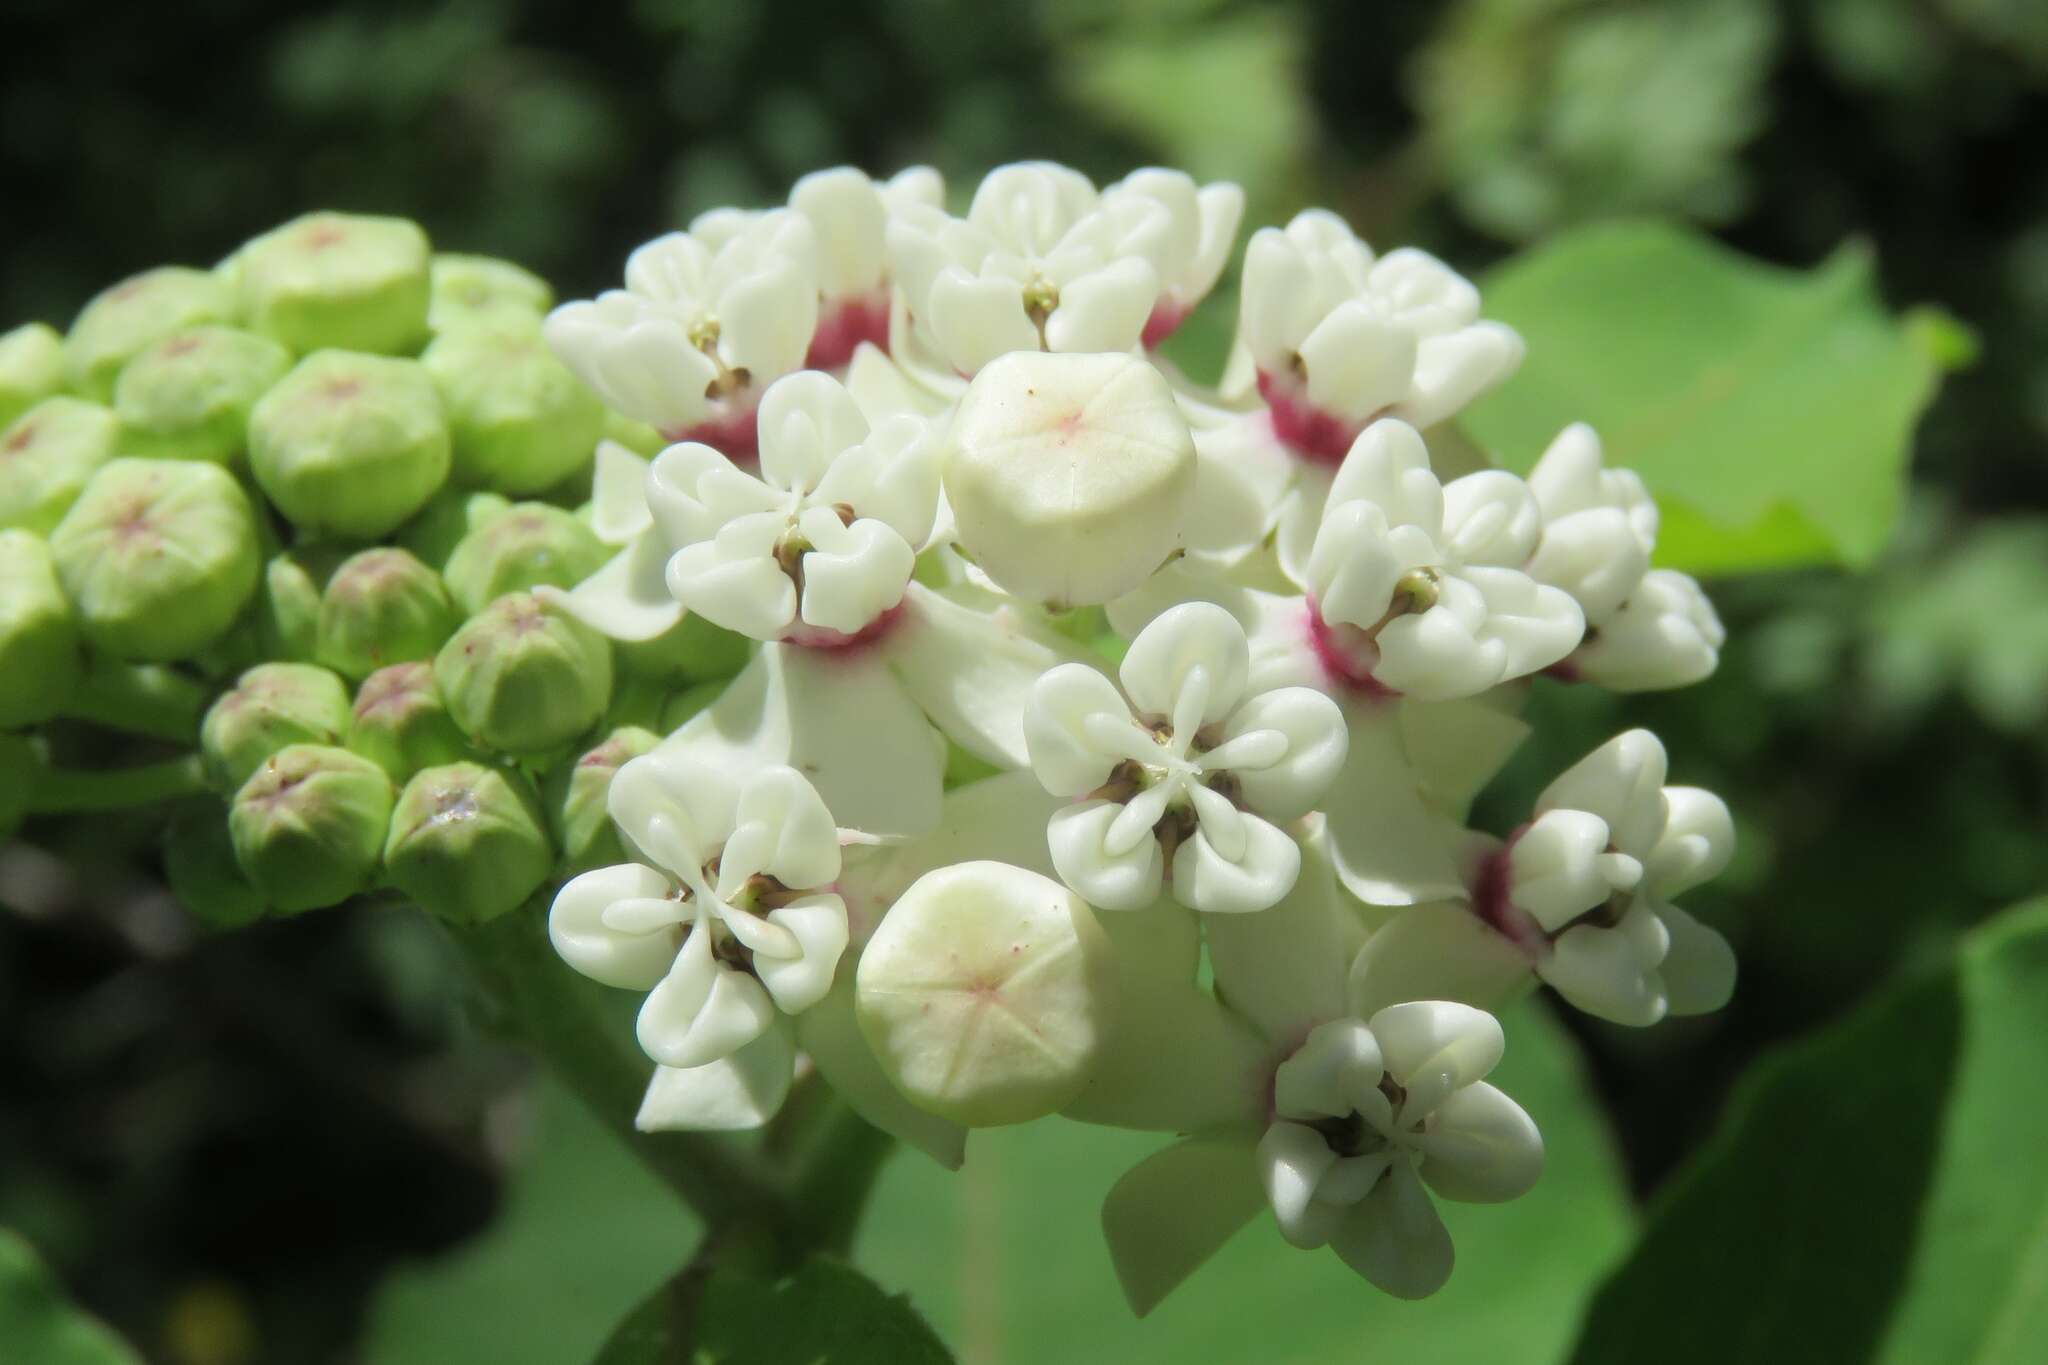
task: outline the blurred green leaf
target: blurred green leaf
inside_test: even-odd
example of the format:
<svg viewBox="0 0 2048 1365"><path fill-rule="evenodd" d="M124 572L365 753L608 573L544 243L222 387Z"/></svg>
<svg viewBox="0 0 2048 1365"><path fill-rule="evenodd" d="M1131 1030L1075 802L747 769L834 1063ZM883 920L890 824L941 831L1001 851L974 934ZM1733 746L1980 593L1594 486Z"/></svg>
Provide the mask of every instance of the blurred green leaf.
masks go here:
<svg viewBox="0 0 2048 1365"><path fill-rule="evenodd" d="M621 1325L592 1365L665 1365L686 1358L694 1365L949 1365L954 1358L902 1296L890 1296L850 1266L824 1258L812 1258L790 1277L772 1281L733 1271L714 1272L697 1290L682 1280L658 1290Z"/></svg>
<svg viewBox="0 0 2048 1365"><path fill-rule="evenodd" d="M31 1365L141 1365L142 1357L105 1326L70 1303L58 1281L26 1240L11 1230L0 1227L0 1360Z"/></svg>
<svg viewBox="0 0 2048 1365"><path fill-rule="evenodd" d="M1875 291L1868 251L1852 244L1809 273L1767 266L1671 225L1630 221L1585 228L1560 237L1493 270L1484 282L1489 314L1519 329L1529 344L1529 357L1515 380L1468 411L1462 424L1510 468L1525 471L1562 426L1587 420L1601 433L1609 463L1635 468L1668 513L1658 560L1697 573L1723 573L1833 559L1852 566L1868 565L1883 546L1899 514L1914 426L1935 391L1940 366L1917 339L1930 335L1925 321L1908 328L1887 315Z"/></svg>
<svg viewBox="0 0 2048 1365"><path fill-rule="evenodd" d="M449 1365L453 1362L488 1361L493 1365L561 1365L594 1356L614 1325L686 1259L696 1239L696 1222L685 1207L569 1094L544 1078L534 1085L525 1161L510 1178L501 1214L484 1235L448 1257L404 1268L388 1277L372 1306L363 1357L383 1365Z"/></svg>
<svg viewBox="0 0 2048 1365"><path fill-rule="evenodd" d="M2009 912L1973 933L1951 960L1898 986L1841 1023L1762 1062L1736 1091L1724 1125L1662 1199L1633 1258L1603 1288L1590 1313L1574 1365L1653 1361L1661 1365L1758 1360L2017 1365L2038 1361L2048 1328L2048 1105L2041 1100L2038 1047L2048 1032L2048 900Z"/></svg>
<svg viewBox="0 0 2048 1365"><path fill-rule="evenodd" d="M1509 1016L1507 1057L1494 1079L1528 1109L1544 1132L1549 1166L1533 1193L1506 1206L1439 1205L1457 1244L1458 1267L1445 1291L1422 1303L1395 1302L1365 1284L1330 1253L1306 1253L1284 1244L1269 1218L1260 1218L1142 1322L1133 1319L1119 1292L1099 1230L1101 1199L1124 1170L1172 1139L1056 1121L974 1133L963 1170L953 1175L913 1156L899 1156L883 1174L855 1259L885 1284L903 1289L968 1361L1258 1362L1263 1365L1313 1365L1364 1358L1428 1360L1433 1365L1536 1365L1562 1357L1591 1289L1629 1242L1631 1215L1601 1119L1583 1089L1571 1040L1538 1008L1527 1004Z"/></svg>

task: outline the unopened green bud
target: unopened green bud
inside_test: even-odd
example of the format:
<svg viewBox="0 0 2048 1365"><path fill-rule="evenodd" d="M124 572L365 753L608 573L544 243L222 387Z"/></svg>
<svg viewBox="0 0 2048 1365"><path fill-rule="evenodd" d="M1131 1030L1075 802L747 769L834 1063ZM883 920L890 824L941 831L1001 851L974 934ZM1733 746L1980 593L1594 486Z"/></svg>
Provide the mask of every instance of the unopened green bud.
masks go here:
<svg viewBox="0 0 2048 1365"><path fill-rule="evenodd" d="M360 679L386 664L430 658L457 626L456 610L440 577L407 551L394 547L378 547L354 555L337 568L324 589L318 620L317 657L323 664L352 679Z"/></svg>
<svg viewBox="0 0 2048 1365"><path fill-rule="evenodd" d="M268 904L238 864L229 831L228 808L217 802L191 803L168 825L164 848L165 874L172 894L196 920L211 928L228 929L245 926L264 915Z"/></svg>
<svg viewBox="0 0 2048 1365"><path fill-rule="evenodd" d="M260 572L256 524L248 498L228 472L211 464L122 458L103 465L51 535L50 546L65 592L74 604L87 640L107 653L124 659L170 661L192 655L225 633L253 595Z"/></svg>
<svg viewBox="0 0 2048 1365"><path fill-rule="evenodd" d="M249 415L256 401L290 369L291 357L282 346L267 337L229 327L207 325L177 331L144 349L122 369L114 387L114 409L123 424L124 449L132 454L228 463L243 449Z"/></svg>
<svg viewBox="0 0 2048 1365"><path fill-rule="evenodd" d="M647 641L621 642L618 648L620 670L659 680L687 683L728 679L740 672L750 656L750 643L746 637L713 624L692 612L664 633Z"/></svg>
<svg viewBox="0 0 2048 1365"><path fill-rule="evenodd" d="M267 658L309 662L316 657L318 617L324 586L343 555L336 546L316 544L300 547L274 556L266 563L255 612L259 646Z"/></svg>
<svg viewBox="0 0 2048 1365"><path fill-rule="evenodd" d="M18 527L41 533L50 532L77 498L94 472L116 455L121 424L109 408L61 395L47 398L16 418L0 435L0 527Z"/></svg>
<svg viewBox="0 0 2048 1365"><path fill-rule="evenodd" d="M390 881L432 914L459 923L483 923L516 908L543 883L553 863L553 852L536 803L521 780L493 767L464 762L423 769L408 781L395 807L383 856Z"/></svg>
<svg viewBox="0 0 2048 1365"><path fill-rule="evenodd" d="M553 356L537 330L466 328L443 334L428 346L420 360L433 378L444 403L454 442L454 475L458 483L514 494L531 494L555 485L589 462L604 426L604 408L598 397Z"/></svg>
<svg viewBox="0 0 2048 1365"><path fill-rule="evenodd" d="M255 404L248 432L251 470L266 495L290 521L302 529L365 538L382 537L419 511L447 479L451 459L449 435L433 385L416 361L329 350L310 354Z"/></svg>
<svg viewBox="0 0 2048 1365"><path fill-rule="evenodd" d="M393 786L381 767L340 747L295 743L267 759L234 796L228 825L238 864L266 901L281 912L297 912L334 905L367 888L376 876L393 804Z"/></svg>
<svg viewBox="0 0 2048 1365"><path fill-rule="evenodd" d="M587 523L567 511L546 503L516 503L466 536L448 557L444 572L450 592L463 610L473 615L497 597L543 585L571 588L605 564L614 551L602 543Z"/></svg>
<svg viewBox="0 0 2048 1365"><path fill-rule="evenodd" d="M182 267L163 267L140 273L104 291L87 304L76 319L65 341L65 361L69 385L74 391L103 403L111 399L117 375L129 360L151 344L172 333L201 323L232 322L236 317L235 298L213 272Z"/></svg>
<svg viewBox="0 0 2048 1365"><path fill-rule="evenodd" d="M460 761L471 753L469 745L450 717L433 680L431 664L417 661L383 667L365 678L356 694L347 747L378 764L396 781L402 782L423 768Z"/></svg>
<svg viewBox="0 0 2048 1365"><path fill-rule="evenodd" d="M301 353L330 347L393 355L415 351L426 336L429 293L429 240L416 224L402 219L321 212L305 215L247 243L236 255L242 306L253 327Z"/></svg>
<svg viewBox="0 0 2048 1365"><path fill-rule="evenodd" d="M201 725L201 754L213 781L223 791L235 791L269 757L291 744L340 745L349 731L350 703L345 683L331 671L311 664L272 662L251 667L211 706Z"/></svg>
<svg viewBox="0 0 2048 1365"><path fill-rule="evenodd" d="M503 495L494 492L466 490L450 485L439 490L425 507L397 533L398 543L431 567L443 569L454 550L464 538L513 506Z"/></svg>
<svg viewBox="0 0 2048 1365"><path fill-rule="evenodd" d="M650 459L659 454L670 443L654 426L625 417L613 410L607 409L603 437L622 445L635 453Z"/></svg>
<svg viewBox="0 0 2048 1365"><path fill-rule="evenodd" d="M430 266L431 292L428 325L435 334L466 327L537 327L553 303L553 290L539 277L512 262L476 255L445 253L433 255Z"/></svg>
<svg viewBox="0 0 2048 1365"><path fill-rule="evenodd" d="M63 383L63 345L61 335L45 323L27 323L0 335L0 427L6 426L30 407L56 392Z"/></svg>
<svg viewBox="0 0 2048 1365"><path fill-rule="evenodd" d="M0 730L35 725L57 714L76 688L80 671L79 643L75 620L60 585L51 553L43 539L23 530L0 530L0 651Z"/></svg>
<svg viewBox="0 0 2048 1365"><path fill-rule="evenodd" d="M581 755L572 765L550 772L544 790L550 827L562 851L562 874L568 875L628 860L607 807L609 787L620 765L653 749L661 737L651 730L629 726L615 729L600 743Z"/></svg>
<svg viewBox="0 0 2048 1365"><path fill-rule="evenodd" d="M603 714L609 701L612 669L609 642L590 627L528 593L501 596L459 628L436 656L433 677L459 729L488 749L517 753L542 752L563 745L591 728Z"/></svg>

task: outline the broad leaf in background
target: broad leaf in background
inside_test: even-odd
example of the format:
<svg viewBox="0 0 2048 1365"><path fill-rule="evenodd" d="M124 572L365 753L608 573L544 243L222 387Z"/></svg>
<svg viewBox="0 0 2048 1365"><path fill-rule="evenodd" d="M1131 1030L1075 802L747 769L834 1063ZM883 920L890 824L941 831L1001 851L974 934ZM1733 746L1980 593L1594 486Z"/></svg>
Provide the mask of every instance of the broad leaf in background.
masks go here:
<svg viewBox="0 0 2048 1365"><path fill-rule="evenodd" d="M2048 901L2006 913L1973 933L1949 963L1896 987L1838 1025L1765 1061L1738 1089L1725 1124L1661 1201L1634 1256L1598 1294L1574 1365L1724 1365L1730 1361L1772 1360L1916 1365L1920 1362L2036 1365L2048 1336L2048 1112L2041 1085L2040 1045L2048 1033Z"/></svg>
<svg viewBox="0 0 2048 1365"><path fill-rule="evenodd" d="M37 1365L141 1365L142 1357L105 1326L70 1303L56 1278L25 1239L11 1230L0 1227L0 1360Z"/></svg>
<svg viewBox="0 0 2048 1365"><path fill-rule="evenodd" d="M1533 1004L1509 1016L1507 1057L1494 1079L1528 1109L1545 1133L1548 1166L1534 1191L1515 1203L1493 1206L1439 1205L1456 1241L1458 1266L1446 1290L1422 1303L1395 1302L1363 1283L1334 1256L1289 1248L1263 1216L1140 1323L1123 1302L1098 1228L1102 1197L1124 1170L1171 1139L1058 1122L975 1132L962 1171L950 1175L928 1162L900 1157L886 1170L856 1248L856 1260L881 1283L905 1291L967 1363L1029 1365L1044 1361L1115 1361L1118 1365L1255 1360L1264 1365L1312 1365L1357 1359L1430 1361L1432 1365L1544 1365L1566 1351L1589 1294L1630 1241L1630 1210L1597 1109L1583 1089L1572 1042Z"/></svg>
<svg viewBox="0 0 2048 1365"><path fill-rule="evenodd" d="M697 1221L678 1199L575 1099L545 1076L535 1082L524 1159L508 1179L501 1211L487 1232L449 1256L391 1274L372 1306L363 1358L384 1365L438 1365L475 1360L500 1365L571 1365L591 1359L622 1318L688 1259L697 1239Z"/></svg>
<svg viewBox="0 0 2048 1365"><path fill-rule="evenodd" d="M1508 261L1482 279L1487 314L1517 328L1528 342L1528 358L1515 379L1460 418L1465 429L1509 468L1524 472L1565 424L1586 420L1601 434L1608 463L1638 470L1665 512L1658 561L1702 575L1833 560L1862 567L1877 557L1899 514L1914 425L1933 395L1941 368L1968 346L1953 323L1891 318L1878 298L1868 250L1851 244L1810 272L1784 270L1749 259L1676 226L1624 221L1576 230Z"/></svg>
<svg viewBox="0 0 2048 1365"><path fill-rule="evenodd" d="M673 1283L657 1291L622 1324L592 1365L667 1365L686 1358L692 1365L951 1365L953 1357L902 1295L891 1296L846 1264L819 1256L805 1263L794 1275L774 1282L728 1270L711 1275L700 1287Z"/></svg>

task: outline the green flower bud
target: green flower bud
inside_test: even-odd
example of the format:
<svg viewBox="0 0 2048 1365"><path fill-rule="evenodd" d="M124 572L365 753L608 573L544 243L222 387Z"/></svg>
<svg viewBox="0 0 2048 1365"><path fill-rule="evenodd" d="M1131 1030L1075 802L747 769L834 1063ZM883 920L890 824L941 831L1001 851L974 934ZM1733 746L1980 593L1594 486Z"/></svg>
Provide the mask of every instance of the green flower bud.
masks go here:
<svg viewBox="0 0 2048 1365"><path fill-rule="evenodd" d="M201 755L215 784L225 792L238 788L272 755L292 744L339 745L350 729L350 702L344 681L325 668L303 663L263 663L244 672L232 688L216 699L201 723Z"/></svg>
<svg viewBox="0 0 2048 1365"><path fill-rule="evenodd" d="M607 807L610 784L619 767L633 758L650 751L661 739L651 730L628 726L615 729L600 743L580 756L573 765L551 771L543 788L550 828L562 851L561 873L565 876L628 860Z"/></svg>
<svg viewBox="0 0 2048 1365"><path fill-rule="evenodd" d="M328 581L322 597L317 628L317 659L350 679L360 679L386 664L431 658L458 624L454 606L439 576L407 551L393 547L380 547L360 552L342 563Z"/></svg>
<svg viewBox="0 0 2048 1365"><path fill-rule="evenodd" d="M112 410L60 394L42 401L14 420L0 436L0 527L18 527L47 534L67 512L95 471L116 455L121 427Z"/></svg>
<svg viewBox="0 0 2048 1365"><path fill-rule="evenodd" d="M653 426L626 417L607 408L603 437L621 444L634 452L650 459L661 452L670 442Z"/></svg>
<svg viewBox="0 0 2048 1365"><path fill-rule="evenodd" d="M383 857L390 881L431 913L457 923L480 924L516 908L546 880L554 857L538 808L521 781L496 768L465 762L423 769L406 784L394 811Z"/></svg>
<svg viewBox="0 0 2048 1365"><path fill-rule="evenodd" d="M209 325L180 330L144 349L122 369L114 387L114 409L123 424L124 450L135 455L229 462L243 449L249 414L259 397L289 370L292 358L282 346L268 338L233 328Z"/></svg>
<svg viewBox="0 0 2048 1365"><path fill-rule="evenodd" d="M430 663L414 661L386 666L364 679L356 695L347 747L381 766L396 781L402 782L423 768L462 761L471 753L468 743L451 719L435 685Z"/></svg>
<svg viewBox="0 0 2048 1365"><path fill-rule="evenodd" d="M612 669L609 641L591 628L527 593L502 596L459 628L436 656L433 677L459 729L488 749L530 754L556 748L590 729L603 714L609 699Z"/></svg>
<svg viewBox="0 0 2048 1365"><path fill-rule="evenodd" d="M0 530L0 664L0 730L31 726L51 718L72 695L80 675L79 641L74 616L61 588L48 546L41 538L22 530Z"/></svg>
<svg viewBox="0 0 2048 1365"><path fill-rule="evenodd" d="M18 829L26 816L29 796L37 764L35 751L24 737L0 732L0 842L10 838Z"/></svg>
<svg viewBox="0 0 2048 1365"><path fill-rule="evenodd" d="M613 553L584 521L564 510L544 503L517 503L464 537L447 559L444 573L453 598L467 613L475 614L497 597L547 584L568 589L603 566Z"/></svg>
<svg viewBox="0 0 2048 1365"><path fill-rule="evenodd" d="M420 510L447 479L451 459L449 433L431 382L418 362L330 350L309 355L255 404L247 434L251 468L265 495L301 529L365 538L382 537Z"/></svg>
<svg viewBox="0 0 2048 1365"><path fill-rule="evenodd" d="M309 662L316 657L318 616L324 587L343 555L341 548L318 544L296 548L273 557L266 564L256 609L259 646L267 658Z"/></svg>
<svg viewBox="0 0 2048 1365"><path fill-rule="evenodd" d="M140 273L104 291L87 304L76 319L65 341L65 363L70 388L101 403L111 399L117 374L132 357L168 334L202 323L234 321L236 314L234 298L215 273L183 267L163 267Z"/></svg>
<svg viewBox="0 0 2048 1365"><path fill-rule="evenodd" d="M168 825L164 848L165 875L173 895L196 920L212 929L240 928L263 916L269 906L238 864L229 832L228 809L215 802L190 804Z"/></svg>
<svg viewBox="0 0 2048 1365"><path fill-rule="evenodd" d="M690 683L728 679L742 670L751 654L748 638L724 629L695 614L686 614L681 621L660 635L646 641L622 642L618 645L620 670L657 680Z"/></svg>
<svg viewBox="0 0 2048 1365"><path fill-rule="evenodd" d="M466 490L445 485L412 520L399 530L397 537L399 544L431 567L443 569L453 551L464 538L513 506L503 495L494 492Z"/></svg>
<svg viewBox="0 0 2048 1365"><path fill-rule="evenodd" d="M392 355L416 351L426 336L429 289L429 239L415 223L401 219L322 212L305 215L247 243L236 253L241 302L252 326L301 354L329 347Z"/></svg>
<svg viewBox="0 0 2048 1365"><path fill-rule="evenodd" d="M45 323L27 323L0 335L0 428L8 425L24 411L57 391L63 383L63 345L61 335Z"/></svg>
<svg viewBox="0 0 2048 1365"><path fill-rule="evenodd" d="M76 607L86 639L105 652L124 659L166 661L187 657L227 632L255 591L260 569L256 525L247 495L226 471L210 464L123 458L101 466L49 539L63 589Z"/></svg>
<svg viewBox="0 0 2048 1365"><path fill-rule="evenodd" d="M531 494L554 485L590 461L604 426L604 408L599 399L556 359L535 330L465 328L439 335L420 357L443 399L454 441L454 473L458 482L514 494Z"/></svg>
<svg viewBox="0 0 2048 1365"><path fill-rule="evenodd" d="M393 791L389 777L375 764L342 748L314 744L293 744L266 760L235 795L229 817L229 828L237 862L266 901L280 911L292 913L334 905L367 888L376 876L392 809Z"/></svg>
<svg viewBox="0 0 2048 1365"><path fill-rule="evenodd" d="M544 280L514 263L483 256L445 253L434 255L430 264L430 297L428 325L435 334L466 327L531 327L537 331L542 317L553 304L553 292Z"/></svg>

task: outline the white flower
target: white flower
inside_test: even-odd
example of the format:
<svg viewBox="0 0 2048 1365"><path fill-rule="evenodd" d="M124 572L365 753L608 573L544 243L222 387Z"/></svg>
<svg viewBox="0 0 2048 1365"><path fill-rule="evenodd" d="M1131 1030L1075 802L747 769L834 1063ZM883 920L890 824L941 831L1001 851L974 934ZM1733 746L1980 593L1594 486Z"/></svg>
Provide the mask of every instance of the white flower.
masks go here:
<svg viewBox="0 0 2048 1365"><path fill-rule="evenodd" d="M1533 581L1522 569L1539 537L1542 519L1527 485L1504 471L1486 470L1441 485L1431 470L1420 434L1404 422L1383 418L1361 433L1337 474L1301 579L1316 612L1322 648L1383 688L1429 701L1474 696L1500 682L1535 672L1563 659L1581 639L1584 615L1567 592Z"/></svg>
<svg viewBox="0 0 2048 1365"><path fill-rule="evenodd" d="M1505 1040L1495 1019L1483 1011L1445 1001L1421 1001L1390 1005L1367 1020L1343 1019L1319 1025L1275 1073L1274 1118L1258 1145L1257 1160L1269 1202L1284 1238L1301 1248L1329 1245L1354 1271L1399 1298L1423 1298L1442 1286L1452 1269L1453 1247L1428 1193L1461 1202L1505 1202L1528 1192L1542 1171L1543 1147L1536 1126L1515 1102L1483 1080L1501 1058Z"/></svg>
<svg viewBox="0 0 2048 1365"><path fill-rule="evenodd" d="M1279 827L1308 813L1344 761L1347 734L1335 702L1311 688L1287 687L1247 696L1249 650L1244 631L1230 613L1210 603L1187 603L1163 613L1137 636L1120 667L1123 692L1086 664L1063 665L1044 674L1033 691L1024 730L1033 770L1050 794L1081 800L1056 812L1046 831L1054 864L1073 889L1101 909L1138 910L1155 901L1170 862L1173 898L1192 908L1219 913L1258 911L1274 904L1294 885L1302 859L1294 837Z"/></svg>
<svg viewBox="0 0 2048 1365"><path fill-rule="evenodd" d="M1502 324L1479 321L1479 295L1473 286L1431 255L1406 247L1377 259L1342 220L1322 209L1299 213L1285 229L1261 228L1249 242L1242 278L1241 335L1283 438L1293 436L1309 454L1336 455L1350 435L1378 416L1392 415L1422 427L1441 421L1508 377L1519 364L1524 348L1519 336Z"/></svg>
<svg viewBox="0 0 2048 1365"><path fill-rule="evenodd" d="M848 391L824 372L805 371L777 380L760 401L760 477L747 473L707 445L688 443L670 447L654 460L647 478L647 502L655 525L673 550L664 573L675 601L718 625L766 641L808 631L850 638L896 607L911 576L916 553L931 532L939 491L938 457L922 420L899 414L872 431Z"/></svg>
<svg viewBox="0 0 2048 1365"><path fill-rule="evenodd" d="M1119 200L1115 213L1104 208L1093 185L1077 171L1049 163L1033 162L1001 166L983 178L965 219L956 219L935 208L907 208L888 223L888 250L891 266L921 340L957 375L971 376L990 360L1017 349L1077 352L1127 351L1138 345L1161 289L1158 266L1172 227L1167 209L1135 194Z"/></svg>
<svg viewBox="0 0 2048 1365"><path fill-rule="evenodd" d="M1544 519L1540 539L1525 568L1533 579L1567 590L1580 603L1590 627L1597 627L1615 614L1647 574L1659 523L1657 507L1638 476L1630 470L1603 468L1599 437L1582 422L1565 428L1546 450L1528 476L1528 485Z"/></svg>
<svg viewBox="0 0 2048 1365"><path fill-rule="evenodd" d="M1733 853L1734 831L1729 812L1720 799L1700 788L1665 786L1666 758L1662 744L1646 730L1618 735L1554 781L1537 801L1537 818L1493 858L1505 860L1504 873L1491 879L1503 903L1488 904L1484 893L1476 909L1530 954L1535 974L1578 1008L1621 1024L1646 1027L1666 1016L1710 1012L1725 1003L1733 988L1736 962L1724 939L1671 903L1676 896L1718 874Z"/></svg>
<svg viewBox="0 0 2048 1365"><path fill-rule="evenodd" d="M1101 206L1112 218L1126 214L1142 218L1146 206L1157 205L1167 213L1167 234L1157 262L1161 288L1141 337L1146 348L1156 346L1175 330L1213 288L1229 258L1244 208L1244 191L1232 182L1217 182L1202 187L1183 171L1144 167L1102 191Z"/></svg>
<svg viewBox="0 0 2048 1365"><path fill-rule="evenodd" d="M543 333L557 356L608 404L628 417L651 424L673 440L707 439L736 457L752 454L752 406L762 387L803 365L818 320L817 241L808 218L782 209L761 215L710 241L682 231L664 235L634 250L625 267L625 289L562 305L548 315Z"/></svg>
<svg viewBox="0 0 2048 1365"><path fill-rule="evenodd" d="M665 1068L694 1069L727 1060L768 1033L780 1014L796 1015L824 998L848 939L847 908L830 888L840 870L839 836L825 805L803 775L788 767L762 767L738 781L718 768L657 752L633 759L618 770L609 790L608 806L622 834L654 867L631 862L578 875L558 892L548 919L551 941L568 964L603 984L649 992L638 1014L637 1035L642 1049Z"/></svg>
<svg viewBox="0 0 2048 1365"><path fill-rule="evenodd" d="M1566 665L1578 679L1615 690L1630 692L1676 688L1705 680L1717 667L1719 650L1725 641L1725 630L1704 590L1690 576L1674 570L1659 569L1648 572L1622 607L1592 632Z"/></svg>

